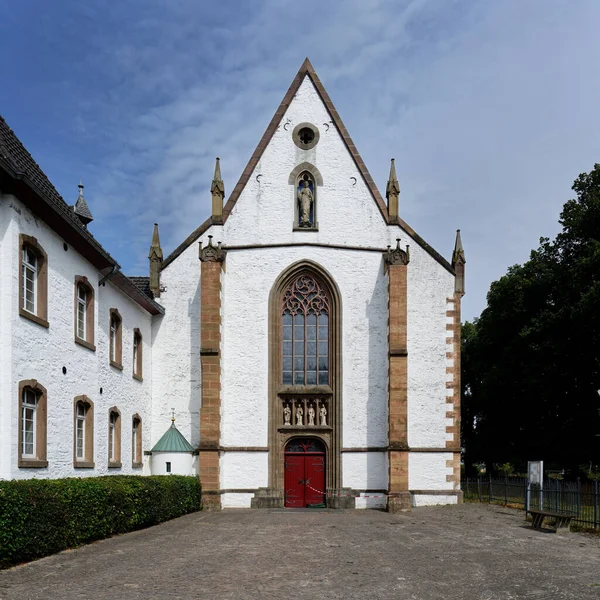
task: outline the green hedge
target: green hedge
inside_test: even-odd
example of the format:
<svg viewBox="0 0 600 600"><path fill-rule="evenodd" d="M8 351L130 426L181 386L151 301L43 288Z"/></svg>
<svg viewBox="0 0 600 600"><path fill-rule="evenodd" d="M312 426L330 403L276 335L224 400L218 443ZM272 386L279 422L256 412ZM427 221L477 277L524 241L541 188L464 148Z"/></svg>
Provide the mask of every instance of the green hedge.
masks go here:
<svg viewBox="0 0 600 600"><path fill-rule="evenodd" d="M51 480L39 479L0 481L0 568L41 557L96 540L156 524L201 509L201 489L198 477L172 475L168 476L113 476Z"/></svg>

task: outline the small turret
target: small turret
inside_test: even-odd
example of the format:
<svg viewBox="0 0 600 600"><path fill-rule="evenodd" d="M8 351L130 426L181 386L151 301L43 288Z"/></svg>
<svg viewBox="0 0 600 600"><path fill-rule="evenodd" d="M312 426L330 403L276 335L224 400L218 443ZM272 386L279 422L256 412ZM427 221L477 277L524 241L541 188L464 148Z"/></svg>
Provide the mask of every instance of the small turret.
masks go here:
<svg viewBox="0 0 600 600"><path fill-rule="evenodd" d="M212 217L213 223L223 223L223 207L225 191L220 169L220 160L217 156L213 180L211 185L212 205Z"/></svg>
<svg viewBox="0 0 600 600"><path fill-rule="evenodd" d="M386 188L386 197L388 201L388 215L391 221L397 220L399 213L399 201L400 189L395 167L395 158L391 159L390 173Z"/></svg>
<svg viewBox="0 0 600 600"><path fill-rule="evenodd" d="M150 288L155 298L160 297L160 274L163 258L163 253L160 244L158 225L159 224L155 223L153 232L152 241L149 252L149 264L150 284Z"/></svg>
<svg viewBox="0 0 600 600"><path fill-rule="evenodd" d="M455 293L461 294L461 298L465 293L465 268L466 260L460 233L460 229L458 229L456 233L455 247L453 252L451 264L455 272Z"/></svg>
<svg viewBox="0 0 600 600"><path fill-rule="evenodd" d="M73 211L85 228L92 220L93 222L93 217L85 199L83 193L84 186L81 179L78 185L79 191L77 200L73 208Z"/></svg>

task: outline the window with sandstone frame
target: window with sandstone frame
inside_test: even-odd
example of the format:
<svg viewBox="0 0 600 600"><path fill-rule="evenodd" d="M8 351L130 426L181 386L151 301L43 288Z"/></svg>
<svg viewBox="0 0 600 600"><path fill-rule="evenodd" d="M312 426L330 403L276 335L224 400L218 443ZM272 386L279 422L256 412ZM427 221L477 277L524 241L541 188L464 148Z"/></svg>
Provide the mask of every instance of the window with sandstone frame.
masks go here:
<svg viewBox="0 0 600 600"><path fill-rule="evenodd" d="M132 468L139 468L143 466L142 457L142 420L139 414L135 413L132 418Z"/></svg>
<svg viewBox="0 0 600 600"><path fill-rule="evenodd" d="M36 238L25 234L20 234L19 257L19 315L48 328L48 261L47 254L38 242Z"/></svg>
<svg viewBox="0 0 600 600"><path fill-rule="evenodd" d="M94 344L95 336L95 298L94 289L85 276L75 276L74 319L74 338L76 343L94 351L96 349Z"/></svg>
<svg viewBox="0 0 600 600"><path fill-rule="evenodd" d="M143 339L140 330L137 328L135 328L133 338L133 377L141 382L143 379Z"/></svg>
<svg viewBox="0 0 600 600"><path fill-rule="evenodd" d="M19 383L19 419L18 442L18 467L23 468L42 468L47 467L47 390L35 380L24 380Z"/></svg>
<svg viewBox="0 0 600 600"><path fill-rule="evenodd" d="M75 397L74 402L74 423L73 464L74 468L94 468L94 406L92 401L86 395L80 395Z"/></svg>
<svg viewBox="0 0 600 600"><path fill-rule="evenodd" d="M123 369L122 360L122 318L119 312L116 308L111 308L109 312L110 316L109 321L109 359L111 366L121 370Z"/></svg>
<svg viewBox="0 0 600 600"><path fill-rule="evenodd" d="M117 407L112 407L109 411L108 434L108 468L121 468L121 414Z"/></svg>

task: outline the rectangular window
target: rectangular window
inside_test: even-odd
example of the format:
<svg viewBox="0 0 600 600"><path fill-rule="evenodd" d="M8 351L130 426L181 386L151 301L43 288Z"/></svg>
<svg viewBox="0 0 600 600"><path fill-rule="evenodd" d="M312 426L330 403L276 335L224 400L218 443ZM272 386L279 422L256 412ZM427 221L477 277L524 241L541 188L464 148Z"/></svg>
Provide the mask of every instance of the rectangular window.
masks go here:
<svg viewBox="0 0 600 600"><path fill-rule="evenodd" d="M109 430L108 449L109 461L115 461L115 437L116 421L117 417L115 413L111 413L109 421Z"/></svg>
<svg viewBox="0 0 600 600"><path fill-rule="evenodd" d="M76 459L85 459L85 435L86 413L87 411L85 406L81 402L77 404L76 419Z"/></svg>
<svg viewBox="0 0 600 600"><path fill-rule="evenodd" d="M29 247L25 246L23 250L22 264L23 274L23 309L33 314L36 314L37 305L37 285L38 263L37 256Z"/></svg>
<svg viewBox="0 0 600 600"><path fill-rule="evenodd" d="M27 389L23 391L22 406L22 457L27 458L35 458L36 430L36 420L37 398L32 390Z"/></svg>
<svg viewBox="0 0 600 600"><path fill-rule="evenodd" d="M117 334L118 325L115 317L112 317L110 323L110 360L117 363L116 356Z"/></svg>
<svg viewBox="0 0 600 600"><path fill-rule="evenodd" d="M138 378L141 378L142 374L142 339L141 335L136 328L134 335L133 342L133 375Z"/></svg>
<svg viewBox="0 0 600 600"><path fill-rule="evenodd" d="M85 340L86 338L86 324L87 302L87 290L80 284L77 289L77 335L80 339Z"/></svg>
<svg viewBox="0 0 600 600"><path fill-rule="evenodd" d="M140 459L138 455L138 445L139 425L139 421L135 420L133 421L132 440L132 449L133 463L139 463Z"/></svg>
<svg viewBox="0 0 600 600"><path fill-rule="evenodd" d="M171 473L171 462L166 462L166 471L167 473Z"/></svg>

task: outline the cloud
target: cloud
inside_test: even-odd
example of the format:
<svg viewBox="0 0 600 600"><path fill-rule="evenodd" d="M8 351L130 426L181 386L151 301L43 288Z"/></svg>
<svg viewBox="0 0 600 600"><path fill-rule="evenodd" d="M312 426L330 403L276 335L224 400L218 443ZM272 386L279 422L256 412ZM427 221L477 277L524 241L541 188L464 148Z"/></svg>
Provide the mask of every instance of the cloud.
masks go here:
<svg viewBox="0 0 600 600"><path fill-rule="evenodd" d="M468 264L464 316L471 318L481 311L490 282L503 274L508 265L525 260L540 235L554 235L561 206L572 194L569 187L579 172L590 169L599 156L600 82L595 76L599 55L595 25L600 17L600 4L592 0L566 4L557 0L518 1L350 0L342 2L262 0L254 3L139 0L120 3L106 1L93 3L57 2L51 10L40 3L34 17L35 39L48 51L45 60L56 71L31 75L31 81L48 81L45 96L28 100L29 118L45 118L34 154L60 189L76 191L76 181L82 173L95 220L91 229L130 274L146 273L152 222L159 221L164 249L168 253L208 216L214 158L220 155L227 192L231 191L305 55L310 57L380 189L384 189L391 156L395 156L401 186L400 213L441 254L450 257L456 227L462 229ZM19 85L23 72L4 70Z"/></svg>

